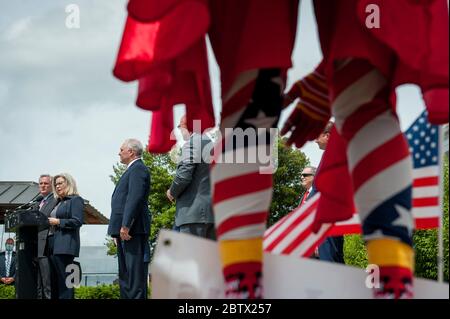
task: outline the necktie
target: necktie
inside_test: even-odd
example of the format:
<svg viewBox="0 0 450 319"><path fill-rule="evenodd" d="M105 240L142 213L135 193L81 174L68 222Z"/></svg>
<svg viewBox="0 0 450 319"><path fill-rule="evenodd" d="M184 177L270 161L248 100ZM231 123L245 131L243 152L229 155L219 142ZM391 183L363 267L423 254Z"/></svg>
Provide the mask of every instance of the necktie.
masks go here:
<svg viewBox="0 0 450 319"><path fill-rule="evenodd" d="M306 191L303 197L301 204L302 205L305 203L309 195L309 191Z"/></svg>
<svg viewBox="0 0 450 319"><path fill-rule="evenodd" d="M41 210L44 205L45 205L46 201L44 198L40 203L39 206L39 210Z"/></svg>
<svg viewBox="0 0 450 319"><path fill-rule="evenodd" d="M7 252L6 255L6 277L9 277L10 272L11 258L11 252Z"/></svg>

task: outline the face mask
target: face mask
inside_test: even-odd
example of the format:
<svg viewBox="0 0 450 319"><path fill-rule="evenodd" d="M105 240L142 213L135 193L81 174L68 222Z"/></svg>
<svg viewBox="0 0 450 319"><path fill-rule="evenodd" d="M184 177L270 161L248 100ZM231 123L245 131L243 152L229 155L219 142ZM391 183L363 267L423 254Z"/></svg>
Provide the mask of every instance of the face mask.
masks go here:
<svg viewBox="0 0 450 319"><path fill-rule="evenodd" d="M5 245L6 251L12 251L14 246L13 244L7 244Z"/></svg>

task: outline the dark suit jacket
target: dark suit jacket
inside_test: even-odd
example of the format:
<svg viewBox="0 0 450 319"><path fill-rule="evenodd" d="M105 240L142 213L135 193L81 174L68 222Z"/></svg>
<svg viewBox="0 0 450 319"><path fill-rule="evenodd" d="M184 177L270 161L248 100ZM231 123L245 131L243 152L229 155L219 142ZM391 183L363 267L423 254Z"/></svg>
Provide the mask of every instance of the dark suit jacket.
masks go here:
<svg viewBox="0 0 450 319"><path fill-rule="evenodd" d="M56 218L60 218L60 225L56 226L54 234L54 242L53 255L63 254L72 255L78 258L80 247L80 236L79 232L84 220L84 201L80 196L74 195L63 198L56 212Z"/></svg>
<svg viewBox="0 0 450 319"><path fill-rule="evenodd" d="M45 249L47 237L49 229L41 230L38 234L38 253L37 257L45 257ZM48 198L47 201L41 209L40 211L48 217L50 216L50 214L56 205L57 201L54 197L52 193Z"/></svg>
<svg viewBox="0 0 450 319"><path fill-rule="evenodd" d="M145 165L142 160L137 160L125 171L117 184L112 196L111 205L111 213L108 230L108 235L115 237L119 237L121 227L124 226L130 229L129 233L132 237L134 234L144 234L148 235L150 231L150 214L147 202L150 190L150 173L148 169Z"/></svg>
<svg viewBox="0 0 450 319"><path fill-rule="evenodd" d="M182 157L177 167L176 175L170 189L171 194L176 200L176 210L175 225L179 226L192 223L214 223L213 210L212 212L210 182L209 165L210 151L212 147L212 141L205 135L193 134L188 142L186 142L182 149ZM206 158L202 158L202 152Z"/></svg>
<svg viewBox="0 0 450 319"><path fill-rule="evenodd" d="M344 240L343 236L337 236L333 237L326 237L322 244L318 247L319 253L319 259L321 260L340 263L345 263L344 258ZM307 200L317 193L317 190L313 181L312 190L308 196ZM319 163L319 167L316 172L316 176L320 173L320 165Z"/></svg>
<svg viewBox="0 0 450 319"><path fill-rule="evenodd" d="M0 255L0 277L6 277L6 264L5 266L6 257L5 252L1 252ZM16 265L16 254L17 253L13 252L10 269L9 277L14 277L15 279Z"/></svg>

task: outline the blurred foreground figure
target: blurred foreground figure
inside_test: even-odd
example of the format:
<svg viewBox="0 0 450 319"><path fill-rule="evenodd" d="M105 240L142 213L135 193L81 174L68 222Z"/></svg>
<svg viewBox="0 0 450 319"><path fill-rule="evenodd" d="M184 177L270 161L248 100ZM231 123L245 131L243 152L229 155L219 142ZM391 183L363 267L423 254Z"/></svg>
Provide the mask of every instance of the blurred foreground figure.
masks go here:
<svg viewBox="0 0 450 319"><path fill-rule="evenodd" d="M222 133L211 168L212 193L216 229L228 297L243 298L262 298L262 239L272 194L272 176L260 168L268 166L261 158L248 156L244 162L223 159L238 158L244 154L271 152L273 134L268 129L277 127L282 105L287 71L290 67L297 23L298 0L131 0L128 4L128 16L114 71L115 76L125 81L139 80L137 106L153 111L149 152L167 152L176 141L168 139L173 128L172 106L179 103L186 103L188 125L200 119L199 131L214 126L205 38L207 33L221 72L222 106L220 129ZM378 264L384 284L376 293L377 297L411 297L414 258L411 243L412 218L411 213L411 162L407 145L401 133L395 109L395 87L403 83L417 83L422 90L432 123L442 124L448 120L448 14L446 0L424 1L371 1L357 0L335 1L315 0L314 5L324 59L314 72L305 78L299 88L300 101L281 132L291 133L288 143L300 147L319 136L332 114L337 121L321 167L321 180L317 179L317 189L323 194L315 226L318 230L322 222L342 220L350 217L353 211L353 197L360 213L369 253L369 262ZM251 130L256 138L246 138L238 135ZM388 176L396 176L387 187L384 181ZM340 186L335 188L338 175Z"/></svg>

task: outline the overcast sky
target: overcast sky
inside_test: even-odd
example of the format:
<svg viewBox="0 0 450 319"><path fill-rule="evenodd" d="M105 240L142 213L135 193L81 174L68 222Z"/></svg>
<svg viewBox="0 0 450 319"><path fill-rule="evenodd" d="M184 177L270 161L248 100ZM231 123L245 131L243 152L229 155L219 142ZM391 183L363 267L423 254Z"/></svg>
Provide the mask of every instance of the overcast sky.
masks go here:
<svg viewBox="0 0 450 319"><path fill-rule="evenodd" d="M0 148L1 152L0 181L37 181L38 176L43 173L55 174L65 172L72 174L77 182L80 194L104 215L110 217L110 199L114 186L109 177L113 166L118 160L118 150L123 140L129 137L139 138L146 145L150 126L150 113L139 109L134 104L136 96L136 83L122 83L111 75L124 24L126 0L38 0L0 0ZM321 58L316 29L310 0L303 0L298 34L293 59L294 66L289 72L288 87L296 80L313 70ZM418 89L411 85L398 90L399 110L402 128L406 129L424 108ZM82 245L102 245L105 241L107 226L94 226L88 225L81 228ZM69 4L76 4L80 10L80 28L67 28L65 24L68 14L65 10ZM210 67L216 116L220 112L218 67L212 63ZM302 148L314 166L318 164L321 154L313 142ZM183 107L176 107L175 119L176 124L183 113ZM293 107L283 113L281 125Z"/></svg>

